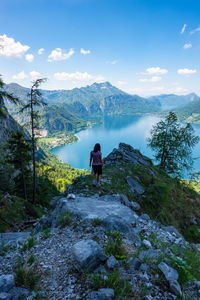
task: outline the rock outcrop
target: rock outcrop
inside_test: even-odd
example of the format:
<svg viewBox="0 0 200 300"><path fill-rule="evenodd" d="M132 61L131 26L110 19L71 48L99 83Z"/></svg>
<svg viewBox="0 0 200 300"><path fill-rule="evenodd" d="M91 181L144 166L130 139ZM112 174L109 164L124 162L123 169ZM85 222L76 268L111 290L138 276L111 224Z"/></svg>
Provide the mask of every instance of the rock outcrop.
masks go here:
<svg viewBox="0 0 200 300"><path fill-rule="evenodd" d="M150 166L152 165L152 161L147 157L143 155L142 155L140 151L127 144L123 143L120 143L118 149L114 148L113 150L104 160L105 165L110 165L117 164L123 162L131 163L132 164L137 165L135 164L140 164L148 166Z"/></svg>

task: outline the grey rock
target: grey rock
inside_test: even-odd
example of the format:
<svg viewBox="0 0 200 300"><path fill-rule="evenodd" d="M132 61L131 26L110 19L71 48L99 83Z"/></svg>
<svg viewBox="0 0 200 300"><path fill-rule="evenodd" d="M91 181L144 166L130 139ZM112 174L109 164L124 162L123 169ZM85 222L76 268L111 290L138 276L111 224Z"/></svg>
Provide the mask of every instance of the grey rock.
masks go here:
<svg viewBox="0 0 200 300"><path fill-rule="evenodd" d="M9 294L11 294L12 298L12 300L16 300L25 299L30 295L30 291L28 289L17 287L12 288L10 291L9 289Z"/></svg>
<svg viewBox="0 0 200 300"><path fill-rule="evenodd" d="M142 186L136 181L131 177L129 176L127 176L126 179L131 191L139 195L142 195L144 192L144 190Z"/></svg>
<svg viewBox="0 0 200 300"><path fill-rule="evenodd" d="M139 270L143 272L145 272L150 275L151 274L151 270L149 266L148 265L143 263L142 265L141 263Z"/></svg>
<svg viewBox="0 0 200 300"><path fill-rule="evenodd" d="M121 203L127 206L127 207L131 207L131 203L128 199L126 195L122 194L118 195L120 196Z"/></svg>
<svg viewBox="0 0 200 300"><path fill-rule="evenodd" d="M178 296L182 296L182 293L181 288L179 284L175 279L174 281L170 281L170 291L174 294Z"/></svg>
<svg viewBox="0 0 200 300"><path fill-rule="evenodd" d="M99 292L97 291L92 291L89 295L87 299L90 300L100 300Z"/></svg>
<svg viewBox="0 0 200 300"><path fill-rule="evenodd" d="M148 296L147 294L144 298L144 300L152 300L153 298L150 294Z"/></svg>
<svg viewBox="0 0 200 300"><path fill-rule="evenodd" d="M174 269L166 264L167 263L161 262L158 266L158 267L162 272L167 280L170 281L177 281L178 279L178 272Z"/></svg>
<svg viewBox="0 0 200 300"><path fill-rule="evenodd" d="M131 208L136 211L140 210L141 208L139 204L140 203L134 202L130 202L131 206L130 204L130 208Z"/></svg>
<svg viewBox="0 0 200 300"><path fill-rule="evenodd" d="M142 262L138 258L134 258L134 260L132 257L132 261L130 258L128 262L127 260L127 262L129 266L129 270L133 271L138 270L139 270L140 267Z"/></svg>
<svg viewBox="0 0 200 300"><path fill-rule="evenodd" d="M107 267L112 270L113 269L119 266L119 263L114 256L110 256L106 262Z"/></svg>
<svg viewBox="0 0 200 300"><path fill-rule="evenodd" d="M11 294L3 292L0 292L0 300L11 300L12 296Z"/></svg>
<svg viewBox="0 0 200 300"><path fill-rule="evenodd" d="M113 216L117 216L121 219L121 223L125 222L131 224L138 218L137 214L128 207L122 204L121 204L119 195L108 195L100 197L96 195L88 197L78 196L72 201L66 198L61 198L58 204L55 209L51 215L52 221L52 226L54 227L58 224L59 216L62 213L69 211L83 219L91 220L97 218L104 219Z"/></svg>
<svg viewBox="0 0 200 300"><path fill-rule="evenodd" d="M110 288L102 288L98 290L98 291L100 295L100 299L103 300L109 300L114 298L114 290Z"/></svg>
<svg viewBox="0 0 200 300"><path fill-rule="evenodd" d="M167 232L171 233L171 234L180 238L183 238L183 236L179 233L177 229L172 226L162 226L162 229Z"/></svg>
<svg viewBox="0 0 200 300"><path fill-rule="evenodd" d="M99 274L107 274L107 272L104 266L101 265L95 269L94 272L94 273Z"/></svg>
<svg viewBox="0 0 200 300"><path fill-rule="evenodd" d="M151 247L152 249L152 246L150 242L151 241L149 241L145 239L142 241L142 242L145 247L150 249Z"/></svg>
<svg viewBox="0 0 200 300"><path fill-rule="evenodd" d="M60 198L60 196L55 196L55 198L54 196L50 202L50 206L51 208L55 208L57 203L58 203L58 202Z"/></svg>
<svg viewBox="0 0 200 300"><path fill-rule="evenodd" d="M131 146L127 144L123 143L120 143L118 149L114 148L113 150L104 160L105 165L110 165L119 163L123 161L128 163L135 164L133 165L137 164L148 165L148 166L152 165L152 164L151 160L147 157L141 154L139 150L135 149Z"/></svg>
<svg viewBox="0 0 200 300"><path fill-rule="evenodd" d="M69 193L71 194L68 194L67 199L73 199L73 201L76 197L73 193Z"/></svg>
<svg viewBox="0 0 200 300"><path fill-rule="evenodd" d="M146 221L149 221L150 219L149 215L147 214L143 214L139 217L142 219Z"/></svg>
<svg viewBox="0 0 200 300"><path fill-rule="evenodd" d="M11 245L16 245L18 243L24 242L26 240L30 237L30 232L11 232L7 233L0 233L0 245L3 244L4 246Z"/></svg>
<svg viewBox="0 0 200 300"><path fill-rule="evenodd" d="M85 270L94 270L99 264L107 259L107 257L98 243L92 240L82 240L74 245L72 249L72 252L78 264L77 268L82 271Z"/></svg>
<svg viewBox="0 0 200 300"><path fill-rule="evenodd" d="M7 292L12 288L15 286L14 276L10 274L8 275L1 275L0 278L0 292Z"/></svg>
<svg viewBox="0 0 200 300"><path fill-rule="evenodd" d="M104 219L101 225L107 230L105 231L109 231L111 232L116 230L122 233L126 234L130 234L132 233L132 229L131 225L122 219L118 216L111 216Z"/></svg>
<svg viewBox="0 0 200 300"><path fill-rule="evenodd" d="M153 262L153 260L158 258L159 254L158 250L150 249L149 250L143 251L139 254L139 258L140 260L147 259L151 259Z"/></svg>

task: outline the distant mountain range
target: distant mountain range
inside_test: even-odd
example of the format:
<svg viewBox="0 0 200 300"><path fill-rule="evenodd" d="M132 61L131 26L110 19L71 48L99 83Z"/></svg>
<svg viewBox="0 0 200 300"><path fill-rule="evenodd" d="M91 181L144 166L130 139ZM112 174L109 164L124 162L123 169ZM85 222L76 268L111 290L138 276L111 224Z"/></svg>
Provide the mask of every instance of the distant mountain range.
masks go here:
<svg viewBox="0 0 200 300"><path fill-rule="evenodd" d="M63 131L68 132L72 132L77 131L87 126L85 121L92 120L97 120L107 115L128 115L152 113L156 113L165 110L174 109L182 104L192 103L200 98L195 94L191 94L183 96L173 95L175 94L154 96L148 98L144 98L137 95L131 95L126 93L107 82L102 83L93 83L92 85L80 88L75 88L71 90L41 90L43 99L49 105L40 111L43 117L42 124L43 128L47 130L50 135ZM6 85L6 89L9 93L13 93L14 96L19 97L22 101L26 102L27 96L29 89L23 87L15 83ZM14 108L8 104L8 108L11 113L19 122L24 123L25 118L16 114L16 108Z"/></svg>
<svg viewBox="0 0 200 300"><path fill-rule="evenodd" d="M172 110L177 107L183 105L187 104L191 102L199 99L199 95L198 97L195 93L191 93L187 95L186 95L164 94L156 96L153 96L148 99L152 100L156 100L159 101L162 110Z"/></svg>

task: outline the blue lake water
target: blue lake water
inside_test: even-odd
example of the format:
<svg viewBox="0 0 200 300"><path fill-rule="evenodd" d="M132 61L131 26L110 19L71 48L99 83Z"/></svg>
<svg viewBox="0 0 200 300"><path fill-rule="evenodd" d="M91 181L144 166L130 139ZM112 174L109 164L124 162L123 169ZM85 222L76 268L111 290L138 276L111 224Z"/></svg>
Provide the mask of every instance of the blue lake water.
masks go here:
<svg viewBox="0 0 200 300"><path fill-rule="evenodd" d="M80 141L69 145L58 146L50 151L57 156L64 162L68 163L72 166L76 168L83 169L89 169L89 160L90 152L93 148L95 143L100 143L101 145L103 157L107 156L113 149L113 148L117 148L120 142L127 143L131 145L135 148L140 150L142 154L143 154L153 159L153 153L149 147L147 147L147 138L149 137L152 126L158 122L160 118L153 116L116 116L112 117L104 117L102 124L95 125L91 128L82 131L76 134ZM193 153L194 157L198 157L200 152L200 142L195 148ZM194 165L195 170L200 171L200 159L196 159ZM195 130L196 134L200 136L200 125L193 125Z"/></svg>

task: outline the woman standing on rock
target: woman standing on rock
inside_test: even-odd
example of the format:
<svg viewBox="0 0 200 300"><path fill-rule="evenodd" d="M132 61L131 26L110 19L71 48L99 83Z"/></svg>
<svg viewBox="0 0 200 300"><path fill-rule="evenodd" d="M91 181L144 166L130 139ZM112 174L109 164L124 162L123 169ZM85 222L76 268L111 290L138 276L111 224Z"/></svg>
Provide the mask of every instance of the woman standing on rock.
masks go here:
<svg viewBox="0 0 200 300"><path fill-rule="evenodd" d="M95 143L94 149L90 154L90 168L92 162L92 168L94 173L93 186L97 186L98 187L100 186L100 182L102 173L102 167L104 166L102 158L101 147L99 143L97 143L96 145Z"/></svg>

